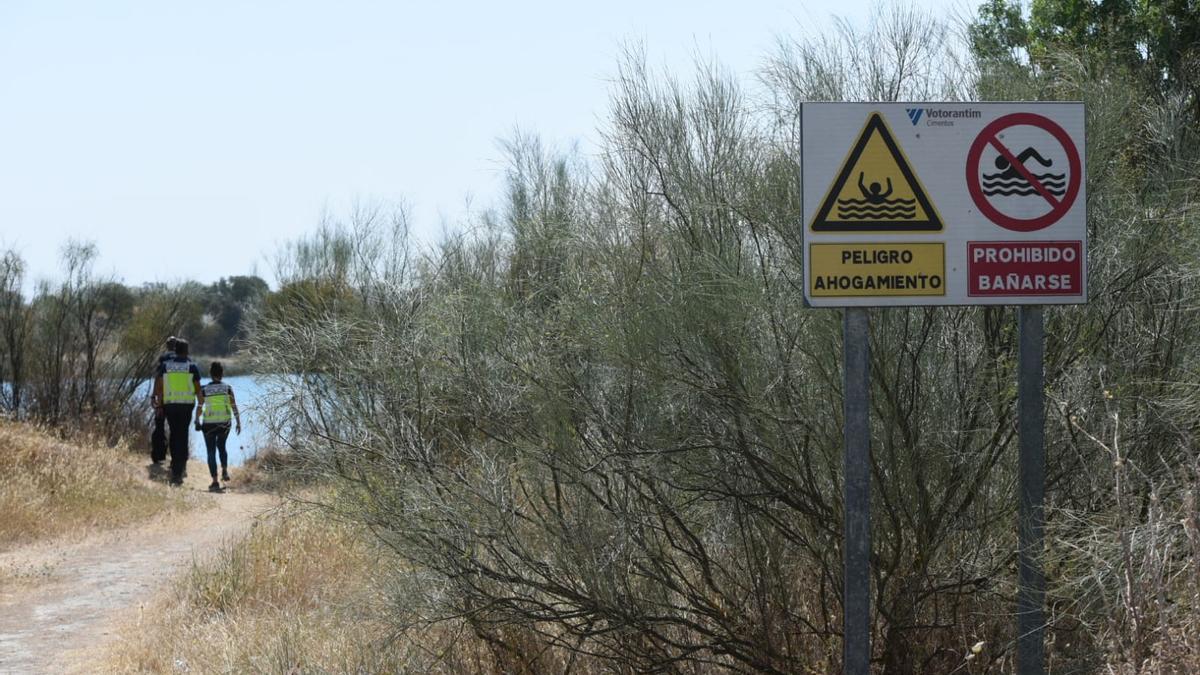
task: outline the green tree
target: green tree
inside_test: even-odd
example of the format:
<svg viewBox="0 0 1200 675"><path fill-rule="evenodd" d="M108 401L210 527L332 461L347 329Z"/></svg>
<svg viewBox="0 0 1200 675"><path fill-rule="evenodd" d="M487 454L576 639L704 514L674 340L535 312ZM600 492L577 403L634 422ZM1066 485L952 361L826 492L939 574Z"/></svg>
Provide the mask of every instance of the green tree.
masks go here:
<svg viewBox="0 0 1200 675"><path fill-rule="evenodd" d="M988 0L979 6L976 20L968 26L968 43L976 58L990 64L1002 63L1011 64L1017 63L1028 46L1029 38L1029 28L1022 13L1021 3L1017 0Z"/></svg>
<svg viewBox="0 0 1200 675"><path fill-rule="evenodd" d="M1200 124L1200 2L1190 0L1032 0L1027 17L1021 0L988 0L979 6L977 16L968 28L968 42L974 56L988 69L1029 58L1037 68L1053 68L1055 59L1065 51L1082 55L1090 64L1128 69L1146 85L1148 91L1164 99L1176 98L1180 107L1188 111L1193 125Z"/></svg>

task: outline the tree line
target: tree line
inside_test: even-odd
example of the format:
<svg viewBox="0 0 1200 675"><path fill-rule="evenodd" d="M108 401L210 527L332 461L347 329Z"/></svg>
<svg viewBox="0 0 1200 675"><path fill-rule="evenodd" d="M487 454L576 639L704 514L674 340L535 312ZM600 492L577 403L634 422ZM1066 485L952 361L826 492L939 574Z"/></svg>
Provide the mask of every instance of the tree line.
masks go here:
<svg viewBox="0 0 1200 675"><path fill-rule="evenodd" d="M98 252L94 244L72 241L62 248L62 267L56 280L39 279L30 284L28 268L15 250L0 251L0 410L8 416L36 421L61 430L99 430L113 440L128 432L144 430L146 411L138 396L164 348L165 337L173 334L188 337L194 354L224 356L234 353L246 333L248 317L270 293L267 284L256 276L235 276L207 285L191 282L173 285L155 283L133 288L95 270Z"/></svg>

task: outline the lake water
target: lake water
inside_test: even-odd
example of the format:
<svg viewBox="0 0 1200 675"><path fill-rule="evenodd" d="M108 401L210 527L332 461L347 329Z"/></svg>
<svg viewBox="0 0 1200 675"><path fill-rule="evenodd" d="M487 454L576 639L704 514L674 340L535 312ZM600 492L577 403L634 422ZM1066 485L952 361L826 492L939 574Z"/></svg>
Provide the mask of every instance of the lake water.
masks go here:
<svg viewBox="0 0 1200 675"><path fill-rule="evenodd" d="M263 409L264 387L259 378L251 375L224 377L222 381L232 386L238 406L242 424L242 434L231 431L226 443L230 466L240 466L266 444L268 432L266 428ZM206 458L206 451L203 434L191 426L189 445L191 456L203 462ZM146 383L143 396L149 392L150 382ZM202 384L210 382L210 378L206 377L201 379Z"/></svg>
<svg viewBox="0 0 1200 675"><path fill-rule="evenodd" d="M260 377L249 375L225 377L223 381L232 386L239 409L242 423L242 431L240 435L232 430L227 442L230 466L240 466L260 448L265 446L268 439L263 410L264 386ZM192 427L189 445L192 457L204 461L206 457L203 435ZM148 380L143 384L133 401L149 406L146 402L152 383ZM9 383L0 383L0 387L7 391ZM210 378L204 377L200 382L205 383L209 382ZM147 429L147 443L149 438Z"/></svg>
<svg viewBox="0 0 1200 675"><path fill-rule="evenodd" d="M222 381L232 386L238 406L242 424L242 434L231 431L226 444L229 457L230 466L240 466L260 448L265 445L267 432L263 418L262 400L264 389L253 375L224 377ZM203 461L206 457L203 435L192 427L190 446L192 456ZM201 383L206 383L211 380L205 376Z"/></svg>

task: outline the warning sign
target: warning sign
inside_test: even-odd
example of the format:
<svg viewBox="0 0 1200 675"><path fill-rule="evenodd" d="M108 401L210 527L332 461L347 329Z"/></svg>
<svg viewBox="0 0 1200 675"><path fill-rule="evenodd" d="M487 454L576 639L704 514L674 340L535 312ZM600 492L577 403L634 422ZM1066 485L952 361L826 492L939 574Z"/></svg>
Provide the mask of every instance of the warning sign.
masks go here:
<svg viewBox="0 0 1200 675"><path fill-rule="evenodd" d="M814 232L906 232L941 231L942 223L921 184L882 116L874 112L869 117L857 140L846 157L811 225Z"/></svg>
<svg viewBox="0 0 1200 675"><path fill-rule="evenodd" d="M945 265L944 246L940 243L914 243L906 244L812 244L810 255L810 286L812 295L820 297L908 296L940 296L945 294Z"/></svg>
<svg viewBox="0 0 1200 675"><path fill-rule="evenodd" d="M1087 170L1084 104L1077 102L803 102L800 113L800 209L795 226L802 232L804 301L812 307L861 307L967 305L1045 305L1078 304L1088 302Z"/></svg>

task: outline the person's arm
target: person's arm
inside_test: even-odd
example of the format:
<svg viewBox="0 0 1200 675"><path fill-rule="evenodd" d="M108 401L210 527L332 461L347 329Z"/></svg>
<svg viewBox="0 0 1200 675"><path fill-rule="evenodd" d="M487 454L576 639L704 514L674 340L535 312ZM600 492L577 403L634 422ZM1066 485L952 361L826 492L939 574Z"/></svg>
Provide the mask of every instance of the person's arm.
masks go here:
<svg viewBox="0 0 1200 675"><path fill-rule="evenodd" d="M159 406L158 403L158 382L161 365L161 357L158 362L156 362L152 371L151 380L151 392L150 402L153 409L157 410Z"/></svg>
<svg viewBox="0 0 1200 675"><path fill-rule="evenodd" d="M240 415L232 387L229 390L229 396L231 408L236 422L236 433L241 434L241 428Z"/></svg>
<svg viewBox="0 0 1200 675"><path fill-rule="evenodd" d="M198 369L193 365L192 369L194 390L197 403L196 408L195 421L199 425L202 409L203 411L205 397L200 382L200 377Z"/></svg>
<svg viewBox="0 0 1200 675"><path fill-rule="evenodd" d="M157 410L162 408L163 390L164 386L163 381L163 376L161 372L155 376L152 392L152 405Z"/></svg>

